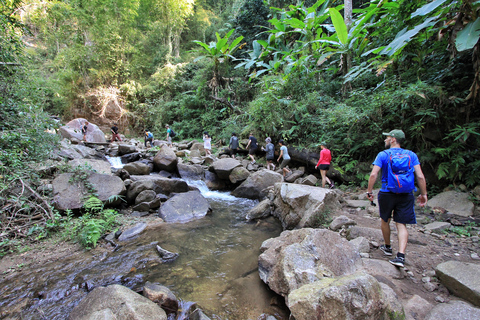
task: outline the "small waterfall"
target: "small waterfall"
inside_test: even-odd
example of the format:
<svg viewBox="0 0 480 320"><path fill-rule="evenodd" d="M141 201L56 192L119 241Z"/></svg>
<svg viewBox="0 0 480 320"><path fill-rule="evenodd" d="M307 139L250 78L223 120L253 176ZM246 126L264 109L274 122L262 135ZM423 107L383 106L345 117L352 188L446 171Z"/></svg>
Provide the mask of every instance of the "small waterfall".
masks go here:
<svg viewBox="0 0 480 320"><path fill-rule="evenodd" d="M231 202L235 202L242 201L255 203L255 201L253 200L238 198L230 194L230 192L226 192L214 191L209 189L204 181L200 180L184 180L186 181L188 185L198 188L201 193L204 197L208 199L212 199L220 201Z"/></svg>
<svg viewBox="0 0 480 320"><path fill-rule="evenodd" d="M123 168L124 164L122 162L120 157L112 157L106 156L107 159L110 163L113 168L119 169Z"/></svg>

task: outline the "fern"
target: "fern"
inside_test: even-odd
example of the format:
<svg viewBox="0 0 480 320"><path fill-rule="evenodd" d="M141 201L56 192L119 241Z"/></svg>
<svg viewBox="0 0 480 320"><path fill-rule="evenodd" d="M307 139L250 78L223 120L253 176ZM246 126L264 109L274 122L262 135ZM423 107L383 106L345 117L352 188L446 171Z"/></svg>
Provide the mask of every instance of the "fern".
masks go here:
<svg viewBox="0 0 480 320"><path fill-rule="evenodd" d="M84 209L91 213L98 213L102 211L104 207L103 203L101 200L94 196L92 196L86 200L84 204Z"/></svg>

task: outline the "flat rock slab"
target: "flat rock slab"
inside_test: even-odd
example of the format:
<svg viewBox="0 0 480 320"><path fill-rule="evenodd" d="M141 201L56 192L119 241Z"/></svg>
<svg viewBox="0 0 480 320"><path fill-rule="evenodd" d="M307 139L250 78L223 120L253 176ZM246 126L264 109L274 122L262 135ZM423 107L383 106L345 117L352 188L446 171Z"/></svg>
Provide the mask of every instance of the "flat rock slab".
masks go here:
<svg viewBox="0 0 480 320"><path fill-rule="evenodd" d="M394 279L404 279L406 274L404 270L393 265L387 260L371 259L363 259L364 270L369 274L376 277L380 276L389 279L393 278Z"/></svg>
<svg viewBox="0 0 480 320"><path fill-rule="evenodd" d="M441 282L449 291L462 298L472 303L477 306L480 306L480 265L456 261L448 261L438 265L436 268L436 273Z"/></svg>
<svg viewBox="0 0 480 320"><path fill-rule="evenodd" d="M436 207L440 207L446 209L447 211L456 215L467 217L473 215L474 207L473 202L468 199L469 195L468 193L459 192L455 191L447 191L439 194L434 197L428 201L428 206L433 208Z"/></svg>
<svg viewBox="0 0 480 320"><path fill-rule="evenodd" d="M134 226L134 227L127 230L122 233L119 238L120 241L124 241L133 237L141 233L147 226L147 224L143 222L141 222Z"/></svg>
<svg viewBox="0 0 480 320"><path fill-rule="evenodd" d="M91 159L75 159L68 162L68 165L72 167L73 168L75 168L79 166L83 167L90 168L98 173L107 174L112 174L111 169L111 165L108 161Z"/></svg>
<svg viewBox="0 0 480 320"><path fill-rule="evenodd" d="M451 301L444 304L439 304L434 307L426 317L425 320L442 320L463 319L467 320L474 319L480 319L480 308L477 308L463 301Z"/></svg>
<svg viewBox="0 0 480 320"><path fill-rule="evenodd" d="M191 191L177 194L162 204L159 210L159 216L166 222L184 222L204 217L211 211L208 201L197 191Z"/></svg>
<svg viewBox="0 0 480 320"><path fill-rule="evenodd" d="M371 201L363 200L346 200L347 204L349 207L358 208L365 208L372 204L369 202Z"/></svg>
<svg viewBox="0 0 480 320"><path fill-rule="evenodd" d="M424 227L425 230L430 231L436 233L441 233L442 231L447 229L450 228L451 224L447 222L443 222L435 221L437 222L433 222L426 225Z"/></svg>

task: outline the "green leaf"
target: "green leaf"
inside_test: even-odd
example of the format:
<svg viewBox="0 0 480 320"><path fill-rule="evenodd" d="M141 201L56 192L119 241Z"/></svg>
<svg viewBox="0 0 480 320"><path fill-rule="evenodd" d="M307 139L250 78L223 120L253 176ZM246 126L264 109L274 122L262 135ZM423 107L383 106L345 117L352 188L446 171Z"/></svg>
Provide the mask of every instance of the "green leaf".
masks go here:
<svg viewBox="0 0 480 320"><path fill-rule="evenodd" d="M424 16L430 13L435 10L438 6L442 5L446 0L436 0L425 5L415 11L411 16L411 18L413 18L417 16Z"/></svg>
<svg viewBox="0 0 480 320"><path fill-rule="evenodd" d="M338 37L341 43L345 45L347 44L348 40L348 34L347 27L342 16L337 10L333 8L329 8L330 15Z"/></svg>
<svg viewBox="0 0 480 320"><path fill-rule="evenodd" d="M284 21L288 24L294 28L304 29L305 27L305 23L302 21L298 19L294 18L287 20Z"/></svg>
<svg viewBox="0 0 480 320"><path fill-rule="evenodd" d="M269 47L268 46L268 42L264 40L256 40L257 42L265 48Z"/></svg>
<svg viewBox="0 0 480 320"><path fill-rule="evenodd" d="M468 23L462 31L458 32L455 44L458 51L462 51L470 49L474 47L478 41L480 36L480 17L473 22Z"/></svg>

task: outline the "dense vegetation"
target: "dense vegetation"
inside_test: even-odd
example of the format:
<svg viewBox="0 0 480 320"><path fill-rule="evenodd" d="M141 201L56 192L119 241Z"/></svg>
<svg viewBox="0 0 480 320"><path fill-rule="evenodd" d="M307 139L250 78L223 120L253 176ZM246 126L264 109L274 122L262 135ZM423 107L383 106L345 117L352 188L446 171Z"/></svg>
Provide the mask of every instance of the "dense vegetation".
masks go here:
<svg viewBox="0 0 480 320"><path fill-rule="evenodd" d="M480 44L480 0L354 0L352 17L343 19L344 5L352 1L326 0L297 2L278 0L53 0L2 0L0 10L0 166L3 191L13 181L19 183L25 177L36 180L26 162L45 160L56 138L43 132L55 126L46 113L60 115L65 120L81 116L94 120L107 116L137 136L147 127L156 133L163 132L165 123L170 123L181 138L198 137L207 129L217 142L225 141L234 130L245 137L251 130L259 137L284 138L291 145L314 148L325 139L332 149L336 166L352 177L351 183L358 186L366 183L365 175L374 156L383 146L381 132L401 127L409 137L405 146L419 153L431 189L461 183L473 188L480 179L480 113ZM113 107L117 112L105 110Z"/></svg>

